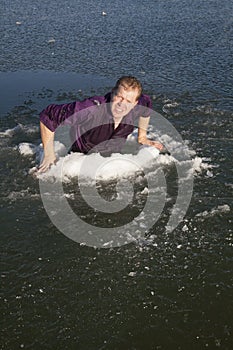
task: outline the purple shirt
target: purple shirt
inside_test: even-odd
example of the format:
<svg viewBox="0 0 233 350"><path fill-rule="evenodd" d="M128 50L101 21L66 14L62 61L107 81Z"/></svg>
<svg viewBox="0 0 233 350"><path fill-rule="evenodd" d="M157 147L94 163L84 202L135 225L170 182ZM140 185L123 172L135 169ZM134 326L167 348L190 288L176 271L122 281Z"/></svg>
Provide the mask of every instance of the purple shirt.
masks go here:
<svg viewBox="0 0 233 350"><path fill-rule="evenodd" d="M140 116L145 117L149 117L149 109L152 105L150 97L146 95L141 95L137 105L122 120L116 129L114 129L114 121L110 109L111 93L109 93L104 96L96 96L80 101L59 105L52 104L42 111L40 115L40 121L50 130L54 132L59 125L71 125L71 138L72 144L71 151L86 153L93 152L99 152L103 154L108 154L112 152L119 152L124 144L128 135L132 133Z"/></svg>

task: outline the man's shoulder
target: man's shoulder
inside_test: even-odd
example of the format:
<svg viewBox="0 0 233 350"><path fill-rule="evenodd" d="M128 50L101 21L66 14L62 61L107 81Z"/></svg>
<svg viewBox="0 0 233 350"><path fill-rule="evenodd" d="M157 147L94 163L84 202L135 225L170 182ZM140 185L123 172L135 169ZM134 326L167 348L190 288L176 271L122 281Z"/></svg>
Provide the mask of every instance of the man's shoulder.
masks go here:
<svg viewBox="0 0 233 350"><path fill-rule="evenodd" d="M106 98L106 96L93 96L89 98L89 99L93 105L98 105L108 102Z"/></svg>
<svg viewBox="0 0 233 350"><path fill-rule="evenodd" d="M150 96L145 94L142 94L139 99L138 101L138 105L140 105L150 108L152 108L152 102Z"/></svg>
<svg viewBox="0 0 233 350"><path fill-rule="evenodd" d="M89 98L90 102L91 100L93 104L99 105L105 103L110 103L111 101L111 92L109 92L103 96L94 96Z"/></svg>
<svg viewBox="0 0 233 350"><path fill-rule="evenodd" d="M106 99L105 96L94 96L87 98L81 101L76 101L75 111L77 112L77 111L85 109L93 106L97 106L101 104L106 103Z"/></svg>

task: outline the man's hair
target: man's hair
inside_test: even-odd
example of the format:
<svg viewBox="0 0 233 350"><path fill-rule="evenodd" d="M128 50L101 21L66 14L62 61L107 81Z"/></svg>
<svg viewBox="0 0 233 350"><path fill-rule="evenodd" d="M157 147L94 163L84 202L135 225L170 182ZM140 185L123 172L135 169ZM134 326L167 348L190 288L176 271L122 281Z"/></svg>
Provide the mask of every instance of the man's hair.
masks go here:
<svg viewBox="0 0 233 350"><path fill-rule="evenodd" d="M139 80L132 76L122 76L116 83L116 84L113 90L114 91L116 92L120 86L124 86L122 87L126 90L133 90L137 89L138 90L138 94L136 98L137 101L140 97L142 93L142 86Z"/></svg>

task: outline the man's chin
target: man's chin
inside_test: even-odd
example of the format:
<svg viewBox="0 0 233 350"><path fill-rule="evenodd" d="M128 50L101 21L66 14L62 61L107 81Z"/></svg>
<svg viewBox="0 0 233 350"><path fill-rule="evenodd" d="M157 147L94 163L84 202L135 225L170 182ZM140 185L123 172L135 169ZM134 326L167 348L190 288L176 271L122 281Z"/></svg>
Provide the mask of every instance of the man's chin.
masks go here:
<svg viewBox="0 0 233 350"><path fill-rule="evenodd" d="M116 111L112 111L112 116L113 114L114 119L119 120L123 118L125 114L122 112L121 113Z"/></svg>

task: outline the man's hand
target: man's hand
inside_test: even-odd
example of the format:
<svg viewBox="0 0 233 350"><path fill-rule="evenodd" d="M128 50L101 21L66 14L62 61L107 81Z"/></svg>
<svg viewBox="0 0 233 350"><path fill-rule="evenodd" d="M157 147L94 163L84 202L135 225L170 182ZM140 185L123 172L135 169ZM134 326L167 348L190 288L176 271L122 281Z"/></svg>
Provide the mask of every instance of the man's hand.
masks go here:
<svg viewBox="0 0 233 350"><path fill-rule="evenodd" d="M157 141L154 141L147 138L147 130L149 123L150 117L141 117L139 118L138 133L138 143L145 145L151 146L156 148L162 153L169 153L165 147L164 146L164 145Z"/></svg>
<svg viewBox="0 0 233 350"><path fill-rule="evenodd" d="M138 142L144 145L146 145L151 146L156 148L160 151L166 150L165 149L165 147L160 142L156 141L150 140L147 138L142 138L144 139L139 139Z"/></svg>
<svg viewBox="0 0 233 350"><path fill-rule="evenodd" d="M52 154L48 155L44 156L44 157L38 169L38 173L42 173L47 171L51 166L51 165L55 164L56 160L56 158L55 154Z"/></svg>

